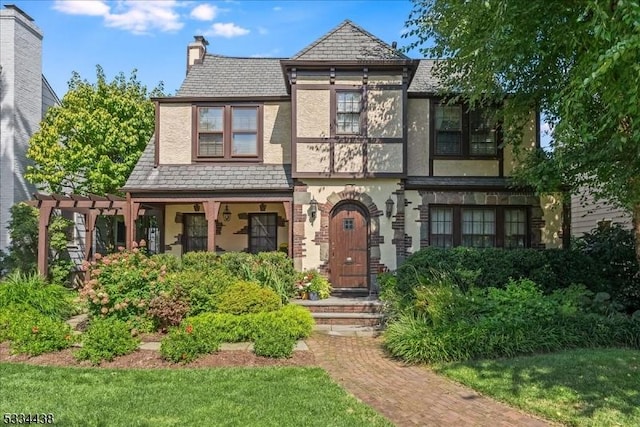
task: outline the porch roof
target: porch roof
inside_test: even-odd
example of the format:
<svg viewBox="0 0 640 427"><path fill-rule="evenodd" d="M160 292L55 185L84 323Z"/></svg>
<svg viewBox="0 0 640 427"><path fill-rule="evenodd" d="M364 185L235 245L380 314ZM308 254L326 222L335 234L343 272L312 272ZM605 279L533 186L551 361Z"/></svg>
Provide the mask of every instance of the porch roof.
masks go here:
<svg viewBox="0 0 640 427"><path fill-rule="evenodd" d="M280 191L293 189L293 180L291 174L291 165L271 164L204 164L160 165L154 168L155 145L152 138L132 172L123 190L128 192L163 191L184 191L195 190L206 191L251 190Z"/></svg>

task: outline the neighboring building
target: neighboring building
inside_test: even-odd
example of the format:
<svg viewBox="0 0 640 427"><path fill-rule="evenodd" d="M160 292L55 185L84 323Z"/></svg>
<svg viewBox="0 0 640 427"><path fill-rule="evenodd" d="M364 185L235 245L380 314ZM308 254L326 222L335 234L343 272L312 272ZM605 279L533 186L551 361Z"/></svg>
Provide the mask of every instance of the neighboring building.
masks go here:
<svg viewBox="0 0 640 427"><path fill-rule="evenodd" d="M374 292L377 272L395 269L409 254L427 246L561 247L563 206L551 200L542 201L528 189L512 187L509 178L515 164L511 148L502 148L500 129L487 121L479 110L468 112L465 105L444 105L438 95L438 83L432 74L433 60L414 60L347 20L291 58L240 58L206 54L207 41L199 36L187 48L188 73L176 96L156 99L156 133L125 185L133 221L142 210L157 209L160 248L177 255L196 250L241 251L285 250L292 256L297 269L318 269L328 275L334 287ZM532 147L538 144L538 119L534 113L524 137Z"/></svg>
<svg viewBox="0 0 640 427"><path fill-rule="evenodd" d="M588 233L595 229L602 223L617 224L629 229L632 227L632 222L631 215L619 208L616 208L603 201L596 202L590 194L585 191L581 191L580 195L576 195L571 198L571 235L574 237L579 237L586 233Z"/></svg>
<svg viewBox="0 0 640 427"><path fill-rule="evenodd" d="M29 139L38 129L40 121L49 107L60 102L42 74L42 32L34 23L31 17L14 5L5 5L5 9L0 10L0 233L0 250L5 250L9 244L9 232L7 228L10 220L10 207L18 202L29 200L36 189L23 178L27 163L26 153Z"/></svg>

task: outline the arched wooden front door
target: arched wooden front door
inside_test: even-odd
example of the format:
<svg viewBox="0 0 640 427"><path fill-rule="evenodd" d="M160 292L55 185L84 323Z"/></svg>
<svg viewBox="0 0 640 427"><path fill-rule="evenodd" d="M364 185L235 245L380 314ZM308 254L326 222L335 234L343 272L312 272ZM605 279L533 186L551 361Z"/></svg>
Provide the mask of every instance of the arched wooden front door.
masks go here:
<svg viewBox="0 0 640 427"><path fill-rule="evenodd" d="M329 233L330 253L329 260L331 285L336 288L368 288L368 218L364 209L354 202L347 202L337 206L332 212L330 222Z"/></svg>

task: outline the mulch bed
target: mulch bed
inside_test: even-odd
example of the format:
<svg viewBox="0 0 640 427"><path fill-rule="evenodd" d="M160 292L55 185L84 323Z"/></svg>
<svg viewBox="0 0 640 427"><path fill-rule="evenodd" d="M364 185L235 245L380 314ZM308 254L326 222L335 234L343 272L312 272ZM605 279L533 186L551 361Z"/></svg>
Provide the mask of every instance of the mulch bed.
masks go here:
<svg viewBox="0 0 640 427"><path fill-rule="evenodd" d="M238 367L287 366L316 366L313 353L309 351L295 351L290 359L275 359L257 356L249 351L220 351L214 354L203 356L190 363L184 364L178 364L166 361L161 358L159 352L147 350L138 350L131 354L119 357L110 362L103 362L98 368L134 368L138 369L157 368L179 369L188 368ZM25 355L11 355L9 344L5 342L0 344L0 362L26 363L32 365L74 367L92 367L91 363L87 361L78 362L72 354L77 350L73 348L32 357Z"/></svg>

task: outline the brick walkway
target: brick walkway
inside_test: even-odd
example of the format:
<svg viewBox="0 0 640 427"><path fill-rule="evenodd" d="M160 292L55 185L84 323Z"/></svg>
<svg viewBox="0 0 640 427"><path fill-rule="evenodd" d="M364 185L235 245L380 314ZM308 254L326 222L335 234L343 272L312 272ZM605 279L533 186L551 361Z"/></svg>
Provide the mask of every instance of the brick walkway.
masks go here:
<svg viewBox="0 0 640 427"><path fill-rule="evenodd" d="M385 357L382 351L379 338L333 336L316 333L306 341L318 364L328 371L332 378L361 400L373 407L398 426L548 426L549 424L486 397L437 375L423 367L409 366Z"/></svg>

